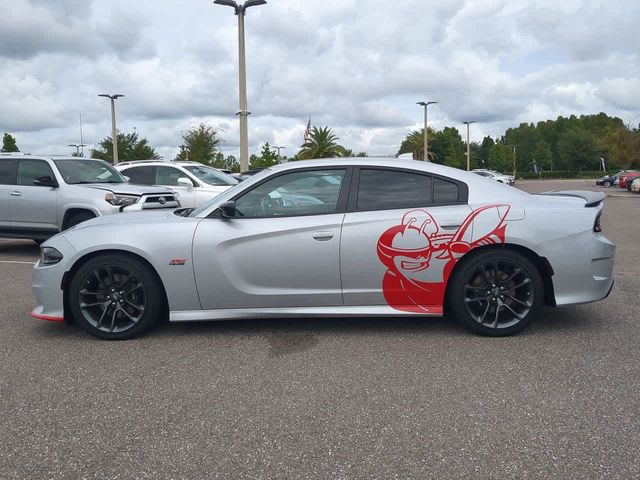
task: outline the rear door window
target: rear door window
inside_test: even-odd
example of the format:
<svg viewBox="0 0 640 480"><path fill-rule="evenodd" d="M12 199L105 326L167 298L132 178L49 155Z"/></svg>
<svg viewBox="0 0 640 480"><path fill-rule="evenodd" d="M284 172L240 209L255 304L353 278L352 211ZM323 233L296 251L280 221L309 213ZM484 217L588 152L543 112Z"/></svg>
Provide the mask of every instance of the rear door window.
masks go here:
<svg viewBox="0 0 640 480"><path fill-rule="evenodd" d="M36 186L33 182L35 179L48 176L52 179L55 179L54 175L48 163L42 160L25 159L27 160L20 160L18 165L17 174L17 184L24 186Z"/></svg>
<svg viewBox="0 0 640 480"><path fill-rule="evenodd" d="M359 211L386 210L429 206L431 202L432 176L396 170L376 169L360 169L356 208Z"/></svg>

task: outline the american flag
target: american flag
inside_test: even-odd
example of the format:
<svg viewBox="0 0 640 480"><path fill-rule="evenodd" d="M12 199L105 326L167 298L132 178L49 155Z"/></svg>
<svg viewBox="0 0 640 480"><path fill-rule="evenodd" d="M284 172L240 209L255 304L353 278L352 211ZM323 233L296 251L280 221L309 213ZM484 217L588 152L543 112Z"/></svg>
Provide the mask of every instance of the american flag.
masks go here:
<svg viewBox="0 0 640 480"><path fill-rule="evenodd" d="M308 122L304 135L304 142L302 143L306 143L308 139L311 134L311 127L310 116Z"/></svg>

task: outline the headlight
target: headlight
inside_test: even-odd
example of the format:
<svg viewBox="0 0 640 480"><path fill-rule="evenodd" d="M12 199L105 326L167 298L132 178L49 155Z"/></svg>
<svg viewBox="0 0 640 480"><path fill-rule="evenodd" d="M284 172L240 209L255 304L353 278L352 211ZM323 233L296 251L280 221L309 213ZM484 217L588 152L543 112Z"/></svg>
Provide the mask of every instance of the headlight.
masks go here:
<svg viewBox="0 0 640 480"><path fill-rule="evenodd" d="M50 265L55 264L59 262L63 259L63 255L56 249L52 247L41 247L40 262L44 265Z"/></svg>
<svg viewBox="0 0 640 480"><path fill-rule="evenodd" d="M105 200L109 203L116 206L127 206L132 205L138 202L140 197L131 195L123 195L111 193L107 193L105 196Z"/></svg>

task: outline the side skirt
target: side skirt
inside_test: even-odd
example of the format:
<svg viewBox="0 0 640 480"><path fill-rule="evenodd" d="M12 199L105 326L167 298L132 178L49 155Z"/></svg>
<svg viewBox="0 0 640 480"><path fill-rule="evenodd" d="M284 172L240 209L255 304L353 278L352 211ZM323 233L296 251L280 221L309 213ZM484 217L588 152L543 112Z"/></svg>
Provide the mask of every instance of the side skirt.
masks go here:
<svg viewBox="0 0 640 480"><path fill-rule="evenodd" d="M320 317L392 317L407 316L440 317L441 313L418 313L402 311L388 306L336 306L334 307L305 307L271 308L230 309L208 310L171 311L169 321L174 322L201 321L212 320L255 319L266 318L288 318L303 317L307 318Z"/></svg>

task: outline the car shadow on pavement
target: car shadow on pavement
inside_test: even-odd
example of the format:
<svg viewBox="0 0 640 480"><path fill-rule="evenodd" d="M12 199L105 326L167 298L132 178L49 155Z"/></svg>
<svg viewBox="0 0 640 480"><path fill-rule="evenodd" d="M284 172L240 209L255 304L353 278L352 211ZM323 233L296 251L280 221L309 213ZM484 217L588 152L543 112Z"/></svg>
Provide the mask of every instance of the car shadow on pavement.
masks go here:
<svg viewBox="0 0 640 480"><path fill-rule="evenodd" d="M278 356L305 351L313 348L319 343L318 336L337 334L363 336L398 335L451 336L464 336L477 337L454 319L443 317L421 318L417 317L361 318L346 318L250 319L242 320L163 323L140 337L128 341L143 341L147 338L158 340L169 338L200 337L236 337L240 336L265 338L269 344L269 356ZM598 330L603 327L598 315L586 314L585 307L564 307L559 309L545 308L540 316L522 335L545 335L569 331L581 332ZM44 322L35 324L34 329L39 336L52 339L65 337L69 340L85 341L89 339L100 340L92 337L76 325L66 326Z"/></svg>
<svg viewBox="0 0 640 480"><path fill-rule="evenodd" d="M0 255L24 256L29 257L38 256L39 252L39 246L34 242L30 240L20 240L0 239Z"/></svg>

